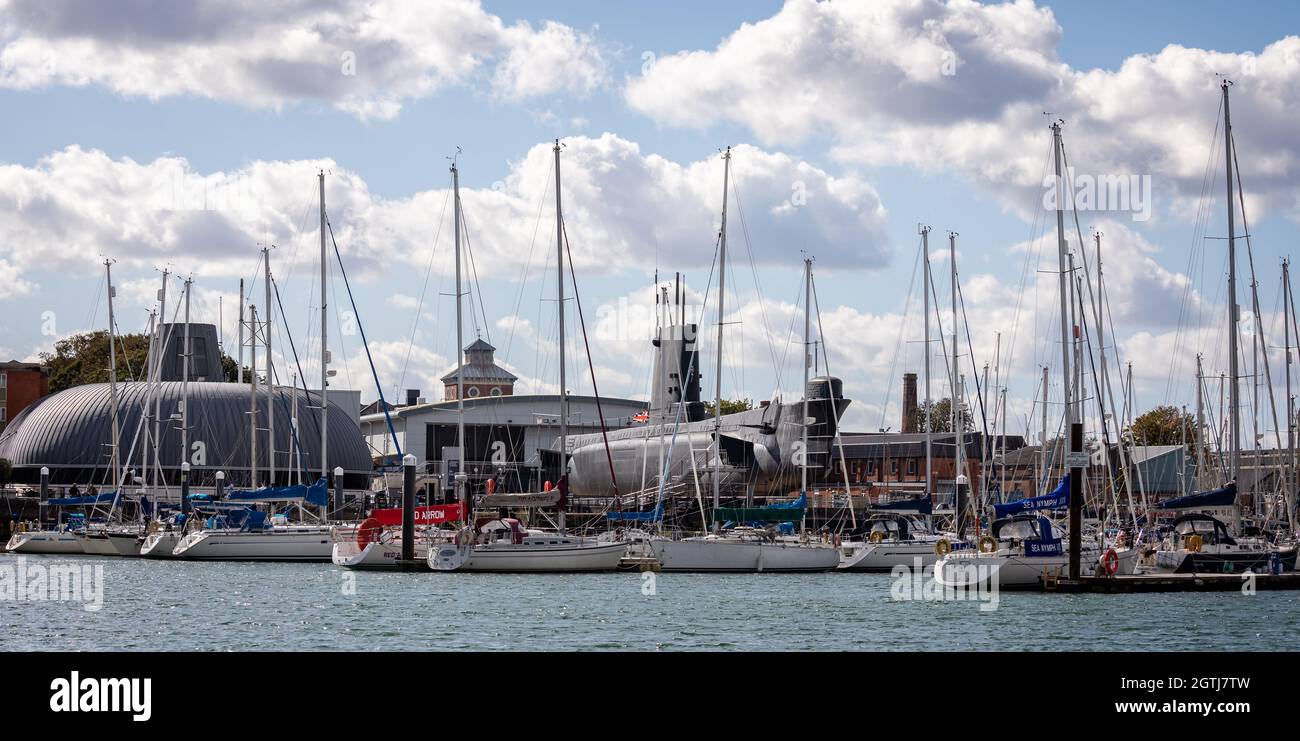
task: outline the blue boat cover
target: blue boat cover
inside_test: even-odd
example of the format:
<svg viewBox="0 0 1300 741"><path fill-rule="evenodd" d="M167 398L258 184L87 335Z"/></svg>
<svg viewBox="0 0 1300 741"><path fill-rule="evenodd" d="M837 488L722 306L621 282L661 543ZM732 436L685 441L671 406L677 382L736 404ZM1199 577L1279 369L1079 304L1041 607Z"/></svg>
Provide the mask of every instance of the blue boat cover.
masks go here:
<svg viewBox="0 0 1300 741"><path fill-rule="evenodd" d="M994 505L995 517L1002 518L1016 513L1034 510L1056 510L1069 508L1069 477L1063 477L1053 491L1046 495L1018 500Z"/></svg>
<svg viewBox="0 0 1300 741"><path fill-rule="evenodd" d="M97 495L92 495L52 499L47 500L46 506L74 506L89 505L113 501L115 494L114 492L103 492Z"/></svg>
<svg viewBox="0 0 1300 741"><path fill-rule="evenodd" d="M321 478L310 486L294 485L283 487L265 487L252 491L235 490L228 493L225 498L230 501L255 502L303 501L318 506L324 506L328 500L327 484L325 479Z"/></svg>
<svg viewBox="0 0 1300 741"><path fill-rule="evenodd" d="M623 512L612 512L607 514L607 519L612 522L656 522L661 520L663 516L663 505L660 501L653 510L648 512L637 511Z"/></svg>
<svg viewBox="0 0 1300 741"><path fill-rule="evenodd" d="M1235 504L1237 489L1235 483L1230 483L1219 489L1196 493L1164 501L1158 505L1158 509L1180 509L1214 507L1225 507Z"/></svg>
<svg viewBox="0 0 1300 741"><path fill-rule="evenodd" d="M928 495L914 498L872 505L869 509L876 510L899 512L906 512L927 515L932 514L932 500Z"/></svg>

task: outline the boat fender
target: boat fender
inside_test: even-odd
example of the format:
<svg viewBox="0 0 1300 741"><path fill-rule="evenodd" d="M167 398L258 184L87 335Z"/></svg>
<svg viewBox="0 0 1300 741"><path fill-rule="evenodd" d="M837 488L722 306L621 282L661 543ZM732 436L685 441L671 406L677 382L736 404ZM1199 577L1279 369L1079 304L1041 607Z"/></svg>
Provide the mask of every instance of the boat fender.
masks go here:
<svg viewBox="0 0 1300 741"><path fill-rule="evenodd" d="M1188 552L1199 553L1202 549L1203 541L1200 535L1193 534L1186 539L1185 547Z"/></svg>
<svg viewBox="0 0 1300 741"><path fill-rule="evenodd" d="M357 529L356 536L357 544L359 549L363 550L373 541L377 540L381 533L382 527L380 522L374 518L366 518Z"/></svg>
<svg viewBox="0 0 1300 741"><path fill-rule="evenodd" d="M952 550L952 543L946 538L942 538L935 544L935 554L941 558L946 557Z"/></svg>
<svg viewBox="0 0 1300 741"><path fill-rule="evenodd" d="M1103 556L1101 563L1103 570L1107 576L1115 576L1119 567L1119 558L1115 548L1109 548Z"/></svg>
<svg viewBox="0 0 1300 741"><path fill-rule="evenodd" d="M998 544L996 539L989 535L983 535L979 541L979 549L981 553L994 553L998 548Z"/></svg>
<svg viewBox="0 0 1300 741"><path fill-rule="evenodd" d="M840 548L842 544L842 540L840 534L836 533L833 537L833 546L836 548Z"/></svg>
<svg viewBox="0 0 1300 741"><path fill-rule="evenodd" d="M870 538L871 543L878 544L882 542L884 538L884 534L880 531L876 531L871 533Z"/></svg>

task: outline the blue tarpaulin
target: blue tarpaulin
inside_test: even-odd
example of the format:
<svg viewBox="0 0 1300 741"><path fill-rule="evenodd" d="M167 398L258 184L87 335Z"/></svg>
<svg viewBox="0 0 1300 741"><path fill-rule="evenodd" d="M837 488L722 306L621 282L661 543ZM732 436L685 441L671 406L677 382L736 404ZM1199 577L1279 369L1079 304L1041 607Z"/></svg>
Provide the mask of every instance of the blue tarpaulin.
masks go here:
<svg viewBox="0 0 1300 741"><path fill-rule="evenodd" d="M46 506L72 506L91 505L100 503L111 502L114 498L114 492L104 492L97 495L93 495L53 499L47 500Z"/></svg>
<svg viewBox="0 0 1300 741"><path fill-rule="evenodd" d="M252 491L235 490L228 493L225 498L230 501L251 502L265 502L304 501L312 505L323 506L328 503L328 494L326 480L322 477L310 486L295 485L283 487L266 487Z"/></svg>
<svg viewBox="0 0 1300 741"><path fill-rule="evenodd" d="M870 510L876 510L896 512L907 512L928 515L932 513L932 500L928 495L914 498L871 505Z"/></svg>
<svg viewBox="0 0 1300 741"><path fill-rule="evenodd" d="M1017 513L1034 510L1055 510L1069 508L1069 477L1063 477L1051 494L1018 500L1002 504L994 504L995 516L1001 518Z"/></svg>
<svg viewBox="0 0 1300 741"><path fill-rule="evenodd" d="M607 519L612 522L656 522L661 520L663 516L663 505L660 501L653 510L648 512L637 511L625 512L612 512L607 514Z"/></svg>
<svg viewBox="0 0 1300 741"><path fill-rule="evenodd" d="M1235 483L1230 483L1219 489L1196 493L1164 501L1158 505L1158 509L1179 509L1217 507L1226 507L1235 504L1237 489Z"/></svg>

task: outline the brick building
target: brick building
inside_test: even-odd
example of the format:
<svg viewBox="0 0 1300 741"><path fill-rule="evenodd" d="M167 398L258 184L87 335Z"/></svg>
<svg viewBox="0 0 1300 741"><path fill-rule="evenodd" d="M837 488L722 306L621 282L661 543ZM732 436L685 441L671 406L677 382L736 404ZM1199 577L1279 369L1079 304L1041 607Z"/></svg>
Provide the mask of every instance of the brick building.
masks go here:
<svg viewBox="0 0 1300 741"><path fill-rule="evenodd" d="M465 398L474 398L513 395L513 389L517 376L495 364L494 357L495 347L480 338L465 348L465 363L463 368L454 370L440 378L444 384L444 400L451 401L457 399L457 384L459 373L464 373L463 383Z"/></svg>
<svg viewBox="0 0 1300 741"><path fill-rule="evenodd" d="M49 370L38 363L27 363L12 360L8 362L0 362L0 431L20 412L38 399L49 394Z"/></svg>

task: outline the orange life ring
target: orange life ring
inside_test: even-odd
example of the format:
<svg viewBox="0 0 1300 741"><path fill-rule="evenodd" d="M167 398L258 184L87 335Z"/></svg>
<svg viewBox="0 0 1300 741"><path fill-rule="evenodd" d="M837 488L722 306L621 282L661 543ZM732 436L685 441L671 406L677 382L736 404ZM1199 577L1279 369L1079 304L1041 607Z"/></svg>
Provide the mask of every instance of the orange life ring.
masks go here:
<svg viewBox="0 0 1300 741"><path fill-rule="evenodd" d="M1103 570L1107 576L1113 576L1118 572L1119 564L1119 556L1114 548L1109 548L1102 557L1101 563Z"/></svg>
<svg viewBox="0 0 1300 741"><path fill-rule="evenodd" d="M369 543L377 540L382 530L382 525L376 518L368 517L361 524L358 528L356 534L356 540L359 549L364 550Z"/></svg>

